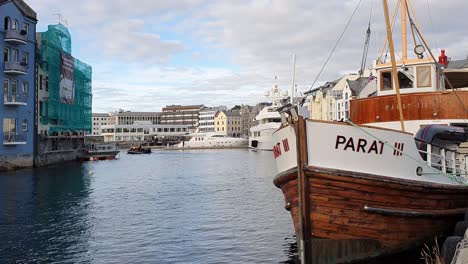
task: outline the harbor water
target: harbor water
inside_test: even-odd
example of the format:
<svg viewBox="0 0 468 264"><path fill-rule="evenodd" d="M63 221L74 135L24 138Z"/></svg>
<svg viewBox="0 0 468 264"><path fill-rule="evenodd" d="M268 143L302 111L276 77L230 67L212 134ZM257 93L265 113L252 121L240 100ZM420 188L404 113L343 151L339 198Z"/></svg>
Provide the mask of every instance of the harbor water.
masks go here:
<svg viewBox="0 0 468 264"><path fill-rule="evenodd" d="M282 193L272 183L275 170L271 152L254 152L243 150L165 151L153 151L152 155L128 155L122 152L118 160L78 163L67 163L56 167L0 173L0 263L257 263L294 263L296 247L292 222L289 212L285 211Z"/></svg>

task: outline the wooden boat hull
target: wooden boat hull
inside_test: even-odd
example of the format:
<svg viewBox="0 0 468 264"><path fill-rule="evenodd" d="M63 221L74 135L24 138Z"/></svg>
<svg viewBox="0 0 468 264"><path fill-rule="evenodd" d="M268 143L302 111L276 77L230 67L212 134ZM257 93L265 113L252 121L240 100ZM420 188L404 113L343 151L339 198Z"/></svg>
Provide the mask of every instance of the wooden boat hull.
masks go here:
<svg viewBox="0 0 468 264"><path fill-rule="evenodd" d="M314 263L340 263L366 259L409 249L419 246L451 232L456 222L463 219L463 215L468 204L468 191L465 187L416 182L409 180L394 179L390 177L335 170L306 166L304 172L309 184L310 213L309 218L311 223L312 247ZM274 180L274 184L282 190L287 205L290 209L297 237L300 237L297 167L278 175Z"/></svg>

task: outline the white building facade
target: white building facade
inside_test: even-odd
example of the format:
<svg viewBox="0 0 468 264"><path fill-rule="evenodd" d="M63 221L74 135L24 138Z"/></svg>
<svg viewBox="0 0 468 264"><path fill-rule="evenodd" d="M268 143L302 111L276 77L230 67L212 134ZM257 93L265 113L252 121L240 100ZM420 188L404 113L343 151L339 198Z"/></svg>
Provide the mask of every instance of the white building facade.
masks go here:
<svg viewBox="0 0 468 264"><path fill-rule="evenodd" d="M218 111L224 111L228 110L226 106L220 106L216 107L206 107L200 110L199 114L198 131L198 132L202 133L209 132L215 132L215 116Z"/></svg>
<svg viewBox="0 0 468 264"><path fill-rule="evenodd" d="M105 126L110 125L111 119L111 118L110 114L106 113L93 113L92 116L92 135L95 136L101 136L102 126Z"/></svg>

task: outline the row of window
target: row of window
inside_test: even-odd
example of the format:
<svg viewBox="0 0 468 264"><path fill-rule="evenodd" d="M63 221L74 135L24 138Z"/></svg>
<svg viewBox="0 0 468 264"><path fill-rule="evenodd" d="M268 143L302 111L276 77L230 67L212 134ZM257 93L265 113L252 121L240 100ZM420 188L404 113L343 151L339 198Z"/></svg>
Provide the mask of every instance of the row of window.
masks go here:
<svg viewBox="0 0 468 264"><path fill-rule="evenodd" d="M115 131L115 133L149 133L152 129L152 132L167 132L165 133L172 132L187 132L187 129L185 128L154 128L150 129L138 128L116 128ZM105 133L114 133L114 131L113 129L106 129L108 130L103 129L102 132ZM109 131L110 132L105 132L105 131Z"/></svg>
<svg viewBox="0 0 468 264"><path fill-rule="evenodd" d="M10 17L5 17L4 22L4 29L7 30L13 30L18 31L19 29L19 24L18 20L14 19L15 20L11 21ZM29 24L27 23L23 23L23 28L21 29L25 31L24 32L25 35L29 33Z"/></svg>
<svg viewBox="0 0 468 264"><path fill-rule="evenodd" d="M4 79L4 101L10 101L9 99L10 97L15 98L19 95L17 89L18 91L18 81L16 80ZM29 92L29 86L28 82L24 81L23 82L21 88L21 94L22 96L27 97Z"/></svg>
<svg viewBox="0 0 468 264"><path fill-rule="evenodd" d="M431 75L432 70L431 66L416 66L416 88L426 88L432 86ZM398 71L398 78L399 84L401 89L414 88L414 67L409 67L402 70ZM392 71L382 71L381 76L382 80L380 89L381 91L392 90L393 86Z"/></svg>
<svg viewBox="0 0 468 264"><path fill-rule="evenodd" d="M227 121L227 124L230 125L241 125L241 121ZM221 121L221 125L223 125L226 123L223 121ZM217 121L217 125L220 125L220 121Z"/></svg>
<svg viewBox="0 0 468 264"><path fill-rule="evenodd" d="M5 47L4 50L4 62L8 62L10 61L15 62L19 62L19 51L18 49ZM21 65L28 65L29 61L29 53L24 51L22 53Z"/></svg>

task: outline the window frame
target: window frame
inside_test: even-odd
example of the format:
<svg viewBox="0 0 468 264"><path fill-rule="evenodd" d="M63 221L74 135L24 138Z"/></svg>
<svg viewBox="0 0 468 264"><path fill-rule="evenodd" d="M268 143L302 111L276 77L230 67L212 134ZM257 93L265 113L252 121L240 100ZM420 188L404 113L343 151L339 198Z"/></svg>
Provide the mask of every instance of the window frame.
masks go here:
<svg viewBox="0 0 468 264"><path fill-rule="evenodd" d="M380 72L380 81L381 79L380 87L380 91L389 91L394 90L393 83L393 74L391 70L385 70ZM390 73L390 88L384 88L384 79L383 75L388 73L389 75Z"/></svg>
<svg viewBox="0 0 468 264"><path fill-rule="evenodd" d="M28 130L28 121L27 119L23 119L23 121L21 125L21 128L22 132L27 132Z"/></svg>
<svg viewBox="0 0 468 264"><path fill-rule="evenodd" d="M432 66L430 65L421 65L416 67L416 84L417 88L427 88L432 87ZM429 69L429 84L427 85L420 85L420 76L419 78L420 73L420 69Z"/></svg>
<svg viewBox="0 0 468 264"><path fill-rule="evenodd" d="M17 31L18 31L19 27L19 25L18 20L14 19L12 24L11 25L11 29Z"/></svg>

